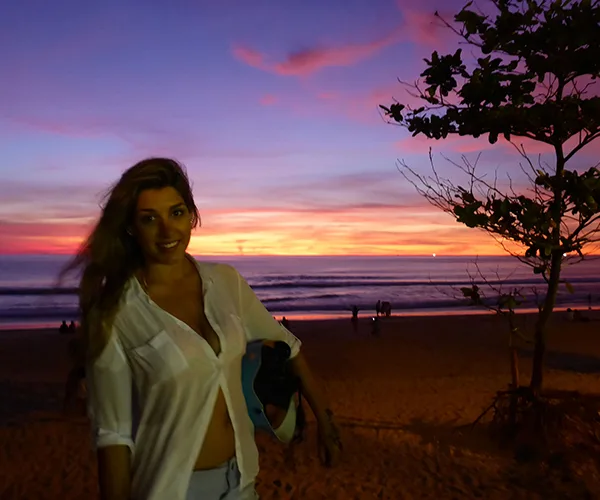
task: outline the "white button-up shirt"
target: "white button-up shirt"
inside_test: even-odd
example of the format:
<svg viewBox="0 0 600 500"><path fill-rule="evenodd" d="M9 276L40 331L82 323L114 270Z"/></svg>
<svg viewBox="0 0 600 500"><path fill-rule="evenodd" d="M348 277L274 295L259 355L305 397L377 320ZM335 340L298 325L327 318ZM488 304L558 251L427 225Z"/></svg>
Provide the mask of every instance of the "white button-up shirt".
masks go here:
<svg viewBox="0 0 600 500"><path fill-rule="evenodd" d="M290 345L293 358L299 351L301 342L273 318L238 272L231 265L195 262L203 284L204 310L207 318L220 340L221 350L218 357L205 339L184 323L162 309L151 300L134 277L130 280L125 289L108 344L100 356L87 367L89 398L89 411L96 446L128 445L132 452L132 497L138 500L184 500L196 459L201 449L219 390L223 392L235 434L236 455L241 476L240 491L251 490L259 468L258 453L254 438L254 429L247 410L241 384L241 362L248 341L259 339L283 340Z"/></svg>

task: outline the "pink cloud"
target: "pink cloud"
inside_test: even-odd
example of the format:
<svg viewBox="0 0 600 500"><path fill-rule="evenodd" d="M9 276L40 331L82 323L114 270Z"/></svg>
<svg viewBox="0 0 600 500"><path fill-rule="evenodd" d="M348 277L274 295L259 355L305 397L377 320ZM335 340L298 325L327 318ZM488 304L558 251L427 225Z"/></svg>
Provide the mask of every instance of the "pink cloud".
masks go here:
<svg viewBox="0 0 600 500"><path fill-rule="evenodd" d="M394 34L373 42L365 44L349 45L343 47L331 48L317 48L300 51L292 54L284 62L280 63L275 66L276 72L283 75L305 75L315 72L324 67L341 66L349 66L368 58L385 47L390 45L398 40L397 34Z"/></svg>
<svg viewBox="0 0 600 500"><path fill-rule="evenodd" d="M445 139L437 140L428 138L421 134L415 137L409 136L400 140L395 143L395 147L404 153L412 154L427 153L430 147L434 150L450 150L457 153L465 154L486 151L502 151L518 154L515 146L524 148L527 155L535 155L551 153L553 151L552 147L547 144L522 137L513 137L511 140L512 144L500 137L496 144L490 144L487 135L476 138L465 136L450 135Z"/></svg>
<svg viewBox="0 0 600 500"><path fill-rule="evenodd" d="M404 39L429 48L434 47L440 49L453 41L458 41L457 36L449 29L443 25L442 21L435 16L435 9L427 10L419 10L412 8L403 7L402 12L404 20L403 25L403 29ZM440 14L444 19L448 20L452 19L453 15L440 12Z"/></svg>
<svg viewBox="0 0 600 500"><path fill-rule="evenodd" d="M43 253L60 254L71 253L79 246L92 227L90 223L53 222L45 221L42 225L38 222L17 222L0 220L0 236L6 243L0 252L2 254Z"/></svg>
<svg viewBox="0 0 600 500"><path fill-rule="evenodd" d="M486 138L482 137L476 139L471 137L449 136L445 139L440 140L430 139L421 134L414 137L410 136L401 139L395 143L395 147L402 153L409 154L427 153L430 147L434 150L450 150L460 153L469 153L492 149L494 146L489 143Z"/></svg>
<svg viewBox="0 0 600 500"><path fill-rule="evenodd" d="M501 136L496 144L490 144L486 135L476 139L468 136L457 136L453 135L441 140L429 139L422 135L406 137L396 142L394 146L402 152L410 154L428 152L430 146L434 150L451 150L455 152L464 154L482 151L500 151L518 154L517 148L531 157L546 154L553 154L554 148L548 144L525 137L512 137L510 143ZM579 155L584 156L594 155L600 152L600 138L583 149ZM564 150L567 155L578 143L579 137L574 137L565 143Z"/></svg>
<svg viewBox="0 0 600 500"><path fill-rule="evenodd" d="M528 155L535 155L551 153L554 151L553 147L547 144L524 137L512 137L510 143L503 138L499 138L497 145L500 147L508 149L517 153L517 147L520 151L524 151Z"/></svg>
<svg viewBox="0 0 600 500"><path fill-rule="evenodd" d="M423 105L424 101L414 95L414 90L398 82L386 86L375 88L367 93L362 100L364 105L371 109L375 109L380 110L379 105L389 106L397 101L412 108L417 108Z"/></svg>
<svg viewBox="0 0 600 500"><path fill-rule="evenodd" d="M240 61L254 68L284 76L306 76L328 67L341 67L353 65L369 58L388 46L401 42L411 42L429 47L447 46L452 40L458 41L457 37L434 15L436 11L434 3L429 6L427 1L418 9L411 5L406 7L403 1L398 0L398 7L402 14L402 20L398 23L398 27L385 36L370 42L359 44L349 44L338 46L317 46L289 53L283 61L277 62L270 60L269 55L246 45L235 44L232 48L232 55ZM448 9L440 12L444 19L451 20L462 5L457 4L455 12Z"/></svg>
<svg viewBox="0 0 600 500"><path fill-rule="evenodd" d="M306 102L300 103L290 99L286 106L296 114L303 116L329 116L334 115L346 117L354 121L369 125L375 125L380 126L385 123L386 119L378 105L391 105L395 99L404 103L416 106L422 103L416 99L410 96L402 85L392 79L392 84L360 92L324 91L314 93L314 106L309 106Z"/></svg>
<svg viewBox="0 0 600 500"><path fill-rule="evenodd" d="M440 43L446 40L457 40L457 36L449 29L445 26L443 21L450 23L454 23L454 17L466 4L466 0L444 0L444 3L439 0L420 0L416 2L413 0L396 0L396 4L403 17L403 24L408 31L407 34L413 42L428 45L435 44L441 49ZM486 12L495 12L495 8L485 5L480 5L472 5L471 9ZM437 18L434 14L438 12L442 19Z"/></svg>
<svg viewBox="0 0 600 500"><path fill-rule="evenodd" d="M77 222L75 223L62 221L60 222L50 222L46 221L42 224L34 222L20 222L0 220L0 227L3 237L10 239L21 237L40 238L52 237L57 239L64 238L81 237L82 234L86 234L92 227L92 223L83 223Z"/></svg>
<svg viewBox="0 0 600 500"><path fill-rule="evenodd" d="M352 44L336 47L316 47L302 50L291 53L281 62L270 62L267 55L249 47L238 45L233 45L232 52L235 58L252 67L284 76L306 76L327 67L351 66L372 56L384 48L398 42L401 37L398 29L386 36L374 41L362 44Z"/></svg>
<svg viewBox="0 0 600 500"><path fill-rule="evenodd" d="M264 56L260 53L252 48L236 45L232 48L232 52L235 57L242 62L248 65L262 70L265 64Z"/></svg>
<svg viewBox="0 0 600 500"><path fill-rule="evenodd" d="M268 106L276 104L279 100L280 99L276 96L271 94L265 94L260 100L260 104L265 105L263 106Z"/></svg>
<svg viewBox="0 0 600 500"><path fill-rule="evenodd" d="M201 212L205 218L217 218L229 221L226 226L219 225L211 230L225 233L231 230L236 215L245 218L257 216L257 220L267 214L271 214L283 217L292 214L296 216L301 215L310 215L314 216L323 215L331 216L339 220L345 217L349 219L369 215L363 222L371 221L370 217L401 219L402 223L414 222L413 216L415 213L428 214L435 210L425 201L418 200L422 205L408 205L404 203L350 203L331 206L291 207L273 207L247 206L239 208L208 209ZM402 210L410 210L410 215L402 215ZM240 230L245 227L242 222L240 227L235 229ZM282 225L290 221L282 219ZM265 230L262 227L254 230Z"/></svg>

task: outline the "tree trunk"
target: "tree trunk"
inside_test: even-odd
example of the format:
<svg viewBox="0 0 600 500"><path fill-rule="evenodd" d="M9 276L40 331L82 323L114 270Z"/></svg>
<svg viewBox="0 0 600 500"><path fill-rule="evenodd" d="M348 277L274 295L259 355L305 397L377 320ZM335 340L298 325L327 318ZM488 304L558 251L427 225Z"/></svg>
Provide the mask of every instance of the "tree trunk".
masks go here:
<svg viewBox="0 0 600 500"><path fill-rule="evenodd" d="M530 383L530 387L535 393L539 393L542 389L543 385L543 370L545 358L546 345L545 332L545 320L543 324L540 317L536 323L535 332L535 343L533 359L532 375Z"/></svg>
<svg viewBox="0 0 600 500"><path fill-rule="evenodd" d="M539 394L543 388L543 372L546 348L546 328L555 304L560 278L563 254L560 233L562 218L562 203L563 193L562 178L565 167L565 161L562 142L554 145L556 156L556 177L558 184L553 187L553 200L551 209L554 225L551 236L553 247L551 251L550 271L547 282L547 292L542 309L538 315L535 327L535 343L532 372L530 387L534 394ZM557 92L557 100L561 100L565 82L559 81Z"/></svg>
<svg viewBox="0 0 600 500"><path fill-rule="evenodd" d="M562 260L562 253L559 251L554 251L551 261L547 292L542 309L539 314L535 326L535 343L533 359L532 375L530 383L530 387L535 394L539 394L542 390L543 386L544 365L546 348L546 329L548 321L552 313L555 303L560 279L560 275Z"/></svg>
<svg viewBox="0 0 600 500"><path fill-rule="evenodd" d="M515 333L517 332L517 328L514 323L514 311L511 309L509 312L509 326L510 330L509 337L509 350L511 373L511 384L513 389L517 389L520 384L519 378L518 355L517 349L515 345Z"/></svg>
<svg viewBox="0 0 600 500"><path fill-rule="evenodd" d="M520 384L519 381L518 356L516 346L511 346L509 350L510 351L511 371L511 379L512 377L511 390L516 391L512 393L510 398L509 413L509 421L510 425L514 427L517 423L518 397L516 392Z"/></svg>
<svg viewBox="0 0 600 500"><path fill-rule="evenodd" d="M518 363L518 355L516 347L512 346L510 349L511 373L512 385L514 389L518 388L520 384L519 370Z"/></svg>
<svg viewBox="0 0 600 500"><path fill-rule="evenodd" d="M509 349L511 373L511 388L513 391L510 398L509 413L509 424L514 429L517 423L518 397L516 392L520 385L518 359L518 353L515 344L515 334L517 329L514 323L514 312L511 308L509 312L509 325L510 329L509 340Z"/></svg>

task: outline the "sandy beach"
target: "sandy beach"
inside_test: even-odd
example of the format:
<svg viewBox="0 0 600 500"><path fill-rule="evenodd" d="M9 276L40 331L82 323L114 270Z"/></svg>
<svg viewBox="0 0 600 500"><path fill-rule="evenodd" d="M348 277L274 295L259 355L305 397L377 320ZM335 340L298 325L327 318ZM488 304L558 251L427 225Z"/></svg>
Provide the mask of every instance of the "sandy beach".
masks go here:
<svg viewBox="0 0 600 500"><path fill-rule="evenodd" d="M531 465L520 465L491 442L483 425L469 431L469 425L492 400L496 391L507 387L510 376L505 322L492 315L471 316L393 317L382 320L380 336L370 336L370 318L360 318L358 332L353 331L350 320L292 321L290 329L304 341L304 351L327 394L342 429L345 450L340 466L331 470L320 466L316 452L316 426L310 421L306 440L290 449L264 436L257 437L262 459L257 489L262 499L517 499L600 498L600 466L582 468L580 477L564 482L558 473ZM0 500L37 499L97 499L95 458L90 447L90 431L86 417L63 415L61 410L68 364L67 346L70 336L48 331L0 331ZM547 387L600 393L600 314L595 310L589 323L570 323L563 312L553 317L549 340ZM528 383L531 359L525 346L519 363L523 382ZM532 327L534 316L521 315L518 322Z"/></svg>

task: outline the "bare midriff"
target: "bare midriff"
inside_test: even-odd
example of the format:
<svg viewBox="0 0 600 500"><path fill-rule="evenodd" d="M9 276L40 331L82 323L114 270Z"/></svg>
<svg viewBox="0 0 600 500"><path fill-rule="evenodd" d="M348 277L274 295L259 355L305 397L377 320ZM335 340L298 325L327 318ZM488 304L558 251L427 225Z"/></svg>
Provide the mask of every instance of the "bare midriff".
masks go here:
<svg viewBox="0 0 600 500"><path fill-rule="evenodd" d="M235 456L235 437L233 428L223 393L219 388L219 390L212 416L207 429L202 447L196 459L194 470L202 470L216 468Z"/></svg>

